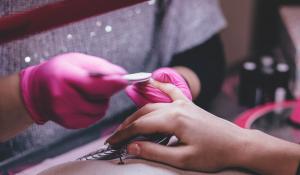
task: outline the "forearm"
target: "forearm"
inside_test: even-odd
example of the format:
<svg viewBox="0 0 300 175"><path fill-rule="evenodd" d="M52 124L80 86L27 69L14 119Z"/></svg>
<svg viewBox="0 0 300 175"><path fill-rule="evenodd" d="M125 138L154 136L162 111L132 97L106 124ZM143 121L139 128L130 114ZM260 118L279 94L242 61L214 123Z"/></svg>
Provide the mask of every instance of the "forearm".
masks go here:
<svg viewBox="0 0 300 175"><path fill-rule="evenodd" d="M292 143L270 136L259 131L248 130L248 137L242 149L243 151L239 155L240 159L236 162L240 162L238 166L244 167L255 171L260 174L269 175L267 174L278 175L283 175L281 174L290 175L295 175L300 159L300 146L296 144Z"/></svg>
<svg viewBox="0 0 300 175"><path fill-rule="evenodd" d="M176 66L174 67L173 67L187 82L190 88L193 99L195 99L199 96L201 89L201 84L200 80L195 72L189 68L182 66Z"/></svg>
<svg viewBox="0 0 300 175"><path fill-rule="evenodd" d="M29 116L23 104L21 97L21 95L19 83L19 78L18 74L14 74L9 76L1 78L0 79L0 96L1 94L0 103L0 142L3 142L12 137L16 135L23 130L32 124L33 122Z"/></svg>

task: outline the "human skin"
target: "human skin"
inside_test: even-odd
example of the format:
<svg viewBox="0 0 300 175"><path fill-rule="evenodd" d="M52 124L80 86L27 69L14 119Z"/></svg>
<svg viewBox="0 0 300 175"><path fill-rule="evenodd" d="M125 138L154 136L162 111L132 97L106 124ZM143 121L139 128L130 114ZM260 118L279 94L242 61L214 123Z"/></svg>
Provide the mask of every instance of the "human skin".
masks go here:
<svg viewBox="0 0 300 175"><path fill-rule="evenodd" d="M1 95L0 102L0 142L3 142L8 139L14 136L18 133L22 131L34 123L32 119L30 117L21 99L21 93L19 83L20 79L18 73L8 76L0 78L0 97Z"/></svg>
<svg viewBox="0 0 300 175"><path fill-rule="evenodd" d="M128 146L128 152L139 157L146 159L164 163L183 169L198 171L214 172L229 168L238 167L248 169L260 174L269 175L267 174L278 175L294 175L300 160L300 149L299 145L276 138L256 130L243 129L230 122L217 117L209 113L198 107L191 102L175 86L152 81L152 85L158 88L167 94L173 99L173 103L165 104L155 103L157 104L148 104L129 117L125 122L121 124L116 133L106 141L111 144L116 144L133 136L141 134L161 133L174 135L179 139L179 143L174 146L164 146L153 143L140 141L132 143Z"/></svg>

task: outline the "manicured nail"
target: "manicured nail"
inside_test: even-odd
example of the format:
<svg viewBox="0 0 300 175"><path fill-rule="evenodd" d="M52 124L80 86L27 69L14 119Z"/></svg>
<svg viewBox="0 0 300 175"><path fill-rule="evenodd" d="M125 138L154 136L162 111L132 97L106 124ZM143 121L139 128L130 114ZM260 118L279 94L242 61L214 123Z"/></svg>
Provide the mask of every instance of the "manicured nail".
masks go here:
<svg viewBox="0 0 300 175"><path fill-rule="evenodd" d="M134 143L132 144L130 144L127 149L128 153L132 155L139 155L140 153L140 146L138 144Z"/></svg>
<svg viewBox="0 0 300 175"><path fill-rule="evenodd" d="M106 146L109 144L107 140L104 142L105 147Z"/></svg>
<svg viewBox="0 0 300 175"><path fill-rule="evenodd" d="M104 143L105 145L110 144L111 141L111 137L109 137L109 139L108 137Z"/></svg>

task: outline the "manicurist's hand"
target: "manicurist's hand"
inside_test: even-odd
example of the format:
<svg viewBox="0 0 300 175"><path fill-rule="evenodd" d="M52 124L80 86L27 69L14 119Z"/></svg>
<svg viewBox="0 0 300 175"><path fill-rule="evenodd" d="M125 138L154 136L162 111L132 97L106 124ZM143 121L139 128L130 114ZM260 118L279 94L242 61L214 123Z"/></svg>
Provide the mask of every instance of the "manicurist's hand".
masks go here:
<svg viewBox="0 0 300 175"><path fill-rule="evenodd" d="M95 123L104 116L108 106L110 97L127 86L127 82L122 79L121 75L126 74L126 70L103 59L78 53L68 53L53 58L48 61L38 65L27 68L21 71L20 76L21 93L24 104L32 119L35 123L42 124L50 120L51 120L67 128L83 128Z"/></svg>
<svg viewBox="0 0 300 175"><path fill-rule="evenodd" d="M129 86L125 89L127 94L138 107L141 107L149 103L167 103L172 102L172 99L165 93L151 84L147 83L137 83L139 84L134 84ZM181 75L173 68L163 67L165 68L160 68L156 70L152 73L152 78L157 81L165 83L169 83L172 84L181 90L184 95L191 100L192 100L192 96L191 91L187 83Z"/></svg>
<svg viewBox="0 0 300 175"><path fill-rule="evenodd" d="M203 110L195 105L177 88L170 84L164 84L152 81L152 85L158 88L170 96L173 101L172 103L164 103L148 104L132 115L122 124L117 132L107 140L108 143L115 144L136 135L143 134L162 133L175 135L179 140L178 144L174 146L165 146L143 141L135 142L129 145L127 149L129 153L145 159L161 162L180 168L197 171L203 171L212 172L221 170L225 168L240 167L254 171L261 174L295 174L297 166L299 162L300 152L298 145L277 139L258 131L247 130L238 127L230 122L217 117Z"/></svg>

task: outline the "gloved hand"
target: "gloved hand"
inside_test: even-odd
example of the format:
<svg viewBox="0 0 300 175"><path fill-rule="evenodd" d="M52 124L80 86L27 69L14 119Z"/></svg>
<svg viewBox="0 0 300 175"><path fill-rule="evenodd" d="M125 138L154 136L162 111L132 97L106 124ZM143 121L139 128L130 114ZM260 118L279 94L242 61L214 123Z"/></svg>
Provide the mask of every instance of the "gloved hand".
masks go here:
<svg viewBox="0 0 300 175"><path fill-rule="evenodd" d="M171 98L166 94L160 90L152 86L151 84L147 83L140 83L132 85L131 85L126 88L126 92L127 94L139 108L149 103L168 103L172 102ZM183 92L185 96L192 100L192 96L189 88L186 82L181 75L178 74L174 69L170 68L161 68L153 72L152 77L154 80L165 83L170 83L176 86Z"/></svg>
<svg viewBox="0 0 300 175"><path fill-rule="evenodd" d="M25 106L34 122L41 124L51 120L67 128L83 128L95 123L104 116L108 107L110 97L114 94L127 86L127 82L121 78L121 75L126 74L126 70L103 59L78 53L68 53L56 57L39 65L26 68L20 72L20 79L21 92ZM94 73L98 72L105 75L103 76L91 76L90 73Z"/></svg>

